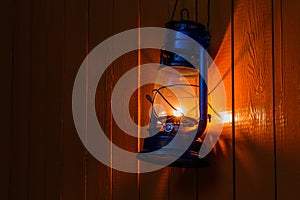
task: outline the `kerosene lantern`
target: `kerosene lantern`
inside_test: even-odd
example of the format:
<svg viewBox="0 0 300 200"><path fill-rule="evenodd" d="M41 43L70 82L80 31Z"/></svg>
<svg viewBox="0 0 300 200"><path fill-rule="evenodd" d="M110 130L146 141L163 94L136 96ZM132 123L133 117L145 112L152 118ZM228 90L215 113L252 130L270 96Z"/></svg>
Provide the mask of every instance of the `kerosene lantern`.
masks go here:
<svg viewBox="0 0 300 200"><path fill-rule="evenodd" d="M145 160L155 163L161 159L167 159L171 157L177 157L178 159L171 163L170 166L185 167L199 167L204 166L208 163L204 159L200 159L198 155L202 143L200 137L205 131L208 120L208 97L207 76L208 66L206 57L207 51L210 41L210 35L205 26L194 21L181 19L182 20L172 20L166 23L166 28L185 34L200 44L202 48L198 49L188 40L182 37L182 34L177 34L170 36L166 35L165 43L164 47L171 47L167 49L176 49L176 52L181 52L181 54L176 54L172 52L161 49L160 58L160 65L156 79L161 84L155 84L153 94L146 96L152 105L151 117L150 121L149 130L150 137L144 139L143 149L140 153L154 152L170 143L178 133L179 128L181 127L181 141L193 136L192 142L188 149L182 154L176 145L170 147L166 153L152 154ZM199 66L194 66L182 57L189 57L189 61L195 59ZM189 132L196 132L196 135L190 136ZM139 158L143 159L143 155Z"/></svg>

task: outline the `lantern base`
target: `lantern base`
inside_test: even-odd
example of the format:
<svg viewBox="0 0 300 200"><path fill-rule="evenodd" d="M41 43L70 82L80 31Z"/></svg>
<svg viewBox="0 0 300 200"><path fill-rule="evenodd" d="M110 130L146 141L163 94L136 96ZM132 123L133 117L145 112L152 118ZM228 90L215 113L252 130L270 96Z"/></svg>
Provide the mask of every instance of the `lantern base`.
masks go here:
<svg viewBox="0 0 300 200"><path fill-rule="evenodd" d="M167 162L171 162L172 163L167 166L173 167L190 168L198 168L205 167L209 166L209 163L207 159L203 158L199 158L198 153L199 152L194 150L199 150L202 144L202 143L198 141L194 141L192 145L190 147L184 154L180 155L179 152L181 151L174 149L165 149L165 151L158 151L146 149L142 150L138 155L138 159L155 164L162 165ZM171 161L176 160L173 162Z"/></svg>
<svg viewBox="0 0 300 200"><path fill-rule="evenodd" d="M168 165L169 167L188 168L199 168L208 167L209 165L209 161L208 163L207 159L203 158L200 159L199 157L189 158L182 156L180 158ZM169 155L155 155L151 154L150 156L148 155L146 156L142 154L138 154L138 159L139 159L146 162L151 162L151 163L160 165L163 163L159 162L163 160L164 162L168 160L174 159L175 158Z"/></svg>

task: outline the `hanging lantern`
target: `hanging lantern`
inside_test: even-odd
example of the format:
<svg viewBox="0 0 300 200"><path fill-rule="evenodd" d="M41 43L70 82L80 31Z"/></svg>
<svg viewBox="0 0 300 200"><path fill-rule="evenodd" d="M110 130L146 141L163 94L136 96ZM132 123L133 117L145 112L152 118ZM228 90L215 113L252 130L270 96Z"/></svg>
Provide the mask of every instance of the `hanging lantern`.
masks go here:
<svg viewBox="0 0 300 200"><path fill-rule="evenodd" d="M179 157L176 161L170 164L171 166L186 167L198 167L208 164L204 160L199 158L198 153L202 143L200 137L206 129L208 118L208 100L207 77L208 66L206 56L206 51L209 45L210 39L210 35L205 26L194 21L186 20L172 20L166 23L166 28L179 32L173 36L166 35L165 46L168 49L176 49L176 52L181 52L180 55L162 49L160 57L160 67L157 74L157 83L154 87L152 96L147 95L147 99L152 103L152 109L149 130L150 137L145 138L142 153L155 152L155 151L164 147L170 143L178 133L179 128L184 132L180 134L181 143L187 141L192 138L192 142L188 149L182 154L180 148L175 145L168 146L168 151L165 153L160 152L156 154L152 153L150 157L148 154L146 160L156 163L161 159L168 159L172 157ZM182 33L187 35L199 43L204 48L198 49L188 40L182 37ZM195 63L199 63L199 66L194 66L182 57L187 57L191 60L195 60ZM190 133L192 132L196 132L196 136ZM143 153L139 158L143 160Z"/></svg>

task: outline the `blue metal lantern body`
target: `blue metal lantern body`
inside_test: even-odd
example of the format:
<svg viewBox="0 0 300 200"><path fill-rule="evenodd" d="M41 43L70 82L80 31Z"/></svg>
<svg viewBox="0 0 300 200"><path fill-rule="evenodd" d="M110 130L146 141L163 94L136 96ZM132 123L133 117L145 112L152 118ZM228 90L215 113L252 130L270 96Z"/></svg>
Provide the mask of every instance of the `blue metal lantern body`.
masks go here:
<svg viewBox="0 0 300 200"><path fill-rule="evenodd" d="M169 156L174 156L179 158L170 166L185 167L197 167L206 166L207 162L203 159L199 159L198 153L202 144L200 137L206 128L208 117L207 108L208 110L208 91L206 82L207 78L207 61L205 57L210 40L210 36L203 25L190 20L178 20L174 21L169 21L165 27L187 35L199 43L204 48L200 50L195 48L189 40L182 38L182 34L176 34L175 37L166 36L165 45L169 49L176 49L176 52L182 52L180 55L161 49L160 61L161 65L158 74L158 78L163 79L165 85L155 86L154 93L152 100L152 112L149 129L150 137L145 138L142 152L152 152L161 148L170 143L177 133L180 126L187 132L181 136L183 141L189 137L189 132L196 129L196 136L192 138L193 142L183 154L178 150L176 146L171 146L172 150L165 155L161 153L156 155L153 153L151 158L147 157L147 161L155 162L160 159L168 159ZM186 104L181 107L176 107L178 103L174 94L174 90L182 94L182 101ZM188 56L191 60L196 59L199 64L197 68L182 57ZM193 88L195 96L191 96L187 91L186 87ZM189 84L183 84L179 75L180 73ZM179 73L171 73L175 71Z"/></svg>

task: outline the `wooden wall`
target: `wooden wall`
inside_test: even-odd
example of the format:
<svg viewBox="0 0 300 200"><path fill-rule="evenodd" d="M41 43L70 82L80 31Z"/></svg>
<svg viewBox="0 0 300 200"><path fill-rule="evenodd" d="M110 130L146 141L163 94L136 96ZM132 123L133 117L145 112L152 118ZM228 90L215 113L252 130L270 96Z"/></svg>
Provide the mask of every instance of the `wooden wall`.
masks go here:
<svg viewBox="0 0 300 200"><path fill-rule="evenodd" d="M133 28L151 26L164 27L164 23L169 20L175 0L169 0L4 0L0 9L1 31L0 43L1 47L0 57L2 62L1 87L4 92L1 99L1 121L2 127L0 143L1 171L0 199L22 199L26 200L57 199L65 200L86 199L153 199L157 200L176 199L236 199L240 200L255 199L297 199L300 180L300 124L298 116L300 112L300 68L299 63L300 3L296 0L211 0L210 30L212 37L210 52L223 76L227 95L227 112L232 114L232 122L226 123L221 136L213 151L208 156L211 164L209 168L193 169L165 168L158 171L144 174L130 174L114 170L97 161L83 146L76 132L72 116L71 98L74 80L78 69L82 61L93 48L102 41L115 34ZM142 147L138 140L130 138L118 128L113 120L109 103L112 90L119 78L134 65L158 61L158 50L132 52L116 60L100 80L96 100L101 111L100 122L108 137L116 144L128 150L136 151ZM179 0L179 8L188 7L193 18L195 5L197 5L198 21L205 24L207 20L207 0L199 0L197 4L191 0ZM141 122L146 118L142 112L144 93L149 92L151 85L138 90L132 99L133 117L137 122Z"/></svg>

